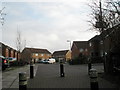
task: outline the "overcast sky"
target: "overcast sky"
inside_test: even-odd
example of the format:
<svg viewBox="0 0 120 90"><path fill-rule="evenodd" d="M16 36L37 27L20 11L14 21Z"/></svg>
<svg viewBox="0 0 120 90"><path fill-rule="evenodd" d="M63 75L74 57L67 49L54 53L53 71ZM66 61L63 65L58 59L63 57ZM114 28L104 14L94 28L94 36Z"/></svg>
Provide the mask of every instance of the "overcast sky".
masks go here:
<svg viewBox="0 0 120 90"><path fill-rule="evenodd" d="M63 0L59 1L55 0L45 0L38 2L39 1L33 2L27 2L24 0L22 1L24 2L8 2L2 3L2 6L5 6L4 12L8 15L5 16L5 23L2 29L2 42L14 48L16 48L16 44L17 30L21 31L21 36L24 43L26 39L26 46L29 47L33 47L38 48L47 49L52 52L58 50L60 50L69 49L70 45L70 43L66 41L69 40L72 42L75 41L86 41L93 37L95 34L96 36L96 32L92 31L89 31L90 26L87 20L90 20L89 14L91 13L89 6L87 6L87 4L89 0L69 0L71 1ZM14 1L16 0L12 0Z"/></svg>

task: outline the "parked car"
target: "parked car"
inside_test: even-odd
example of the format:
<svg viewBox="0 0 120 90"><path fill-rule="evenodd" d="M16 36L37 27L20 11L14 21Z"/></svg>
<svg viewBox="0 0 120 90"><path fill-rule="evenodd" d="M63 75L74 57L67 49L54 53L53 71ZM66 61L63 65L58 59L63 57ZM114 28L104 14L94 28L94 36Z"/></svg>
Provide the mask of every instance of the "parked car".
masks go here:
<svg viewBox="0 0 120 90"><path fill-rule="evenodd" d="M8 62L14 62L18 59L11 57L6 58L10 61Z"/></svg>
<svg viewBox="0 0 120 90"><path fill-rule="evenodd" d="M45 59L47 60L44 60L44 64L49 64L49 60Z"/></svg>
<svg viewBox="0 0 120 90"><path fill-rule="evenodd" d="M39 60L36 62L40 63L44 63L44 60Z"/></svg>
<svg viewBox="0 0 120 90"><path fill-rule="evenodd" d="M2 61L2 70L5 70L8 66L9 68L9 60L4 57L5 56L0 56L0 61Z"/></svg>
<svg viewBox="0 0 120 90"><path fill-rule="evenodd" d="M51 64L55 63L56 60L53 58L51 58L47 61Z"/></svg>
<svg viewBox="0 0 120 90"><path fill-rule="evenodd" d="M9 58L5 58L9 60L10 65L14 65L16 63L17 59L12 57L7 57Z"/></svg>

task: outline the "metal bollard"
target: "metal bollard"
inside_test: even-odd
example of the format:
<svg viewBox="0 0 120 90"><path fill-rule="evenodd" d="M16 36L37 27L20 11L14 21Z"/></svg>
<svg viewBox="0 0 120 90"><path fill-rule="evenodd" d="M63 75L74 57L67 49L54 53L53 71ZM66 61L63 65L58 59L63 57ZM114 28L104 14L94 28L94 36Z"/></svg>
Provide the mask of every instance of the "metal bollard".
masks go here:
<svg viewBox="0 0 120 90"><path fill-rule="evenodd" d="M30 64L30 77L31 79L34 78L34 65L32 64Z"/></svg>
<svg viewBox="0 0 120 90"><path fill-rule="evenodd" d="M64 66L62 62L60 65L60 76L63 77L64 77Z"/></svg>
<svg viewBox="0 0 120 90"><path fill-rule="evenodd" d="M92 69L94 68L90 69L90 82L91 90L99 90L97 76L98 78L98 74L96 70L97 69Z"/></svg>
<svg viewBox="0 0 120 90"><path fill-rule="evenodd" d="M60 60L60 76L62 77L66 76L64 74L64 69L63 60Z"/></svg>
<svg viewBox="0 0 120 90"><path fill-rule="evenodd" d="M19 75L19 90L27 90L27 77L26 72L20 72Z"/></svg>
<svg viewBox="0 0 120 90"><path fill-rule="evenodd" d="M88 75L90 75L90 70L92 67L90 61L88 64Z"/></svg>

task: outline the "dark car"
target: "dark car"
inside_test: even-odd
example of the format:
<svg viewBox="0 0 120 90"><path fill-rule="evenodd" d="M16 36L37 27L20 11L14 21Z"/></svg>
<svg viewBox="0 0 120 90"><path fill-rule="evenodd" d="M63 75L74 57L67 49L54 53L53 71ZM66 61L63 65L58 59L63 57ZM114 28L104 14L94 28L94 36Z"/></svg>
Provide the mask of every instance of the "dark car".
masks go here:
<svg viewBox="0 0 120 90"><path fill-rule="evenodd" d="M49 64L49 60L45 59L47 60L44 60L44 64Z"/></svg>
<svg viewBox="0 0 120 90"><path fill-rule="evenodd" d="M8 61L5 57L1 56L0 55L0 59L2 66L2 70L5 70L8 66L9 68L9 59Z"/></svg>

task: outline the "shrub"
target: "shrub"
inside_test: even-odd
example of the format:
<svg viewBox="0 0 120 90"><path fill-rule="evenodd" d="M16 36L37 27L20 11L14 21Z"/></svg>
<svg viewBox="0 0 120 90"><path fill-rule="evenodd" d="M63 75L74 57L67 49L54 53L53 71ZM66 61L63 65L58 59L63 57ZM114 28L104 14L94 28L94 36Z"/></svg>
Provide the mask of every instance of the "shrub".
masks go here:
<svg viewBox="0 0 120 90"><path fill-rule="evenodd" d="M83 64L87 63L87 57L83 55L82 55L78 57L75 57L73 60L69 61L70 66L71 65L78 64Z"/></svg>

